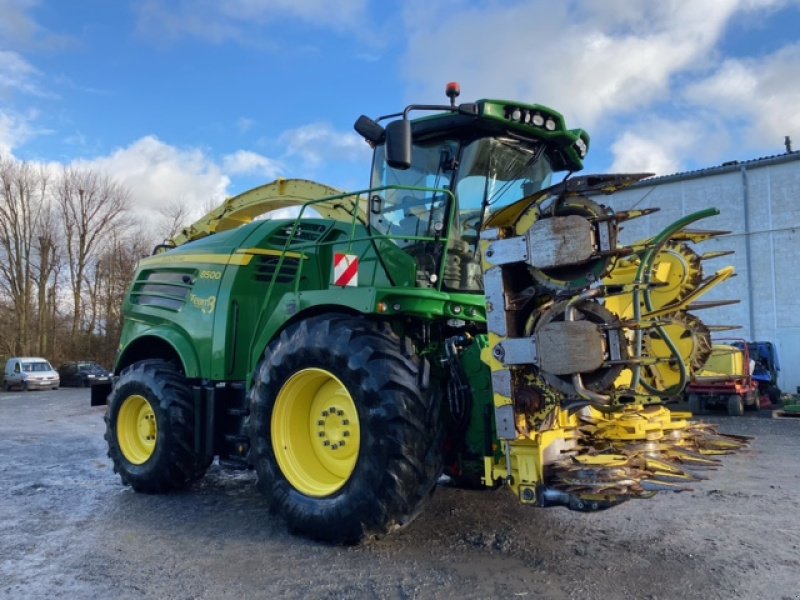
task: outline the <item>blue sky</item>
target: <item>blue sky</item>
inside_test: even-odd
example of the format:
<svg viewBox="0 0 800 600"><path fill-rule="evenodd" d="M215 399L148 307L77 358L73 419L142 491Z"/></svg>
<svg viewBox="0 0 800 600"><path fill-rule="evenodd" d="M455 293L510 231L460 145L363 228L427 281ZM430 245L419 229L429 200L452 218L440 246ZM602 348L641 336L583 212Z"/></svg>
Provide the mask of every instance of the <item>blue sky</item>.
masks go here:
<svg viewBox="0 0 800 600"><path fill-rule="evenodd" d="M408 0L404 2L299 0L113 0L0 0L0 154L56 165L82 164L103 170L131 187L136 205L148 211L177 200L196 210L279 176L310 178L347 190L367 186L370 150L351 128L359 113L375 116L399 110L408 102L443 103L445 82L460 81L463 102L483 97L504 98L547 104L564 113L569 126L586 128L593 137L586 172L650 170L662 174L783 152L785 134L800 148L800 0L562 0Z"/></svg>

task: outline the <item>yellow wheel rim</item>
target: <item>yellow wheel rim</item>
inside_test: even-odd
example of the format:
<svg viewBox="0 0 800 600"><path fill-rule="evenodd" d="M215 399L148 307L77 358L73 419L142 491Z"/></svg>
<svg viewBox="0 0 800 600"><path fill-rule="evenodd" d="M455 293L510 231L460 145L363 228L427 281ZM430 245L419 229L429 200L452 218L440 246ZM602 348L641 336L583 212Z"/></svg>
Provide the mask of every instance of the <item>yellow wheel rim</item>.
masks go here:
<svg viewBox="0 0 800 600"><path fill-rule="evenodd" d="M308 368L297 372L286 381L278 393L271 421L271 434L273 450L280 469L291 485L301 493L314 497L329 496L343 487L352 475L357 462L360 443L360 427L356 406L348 390L338 378L324 369Z"/></svg>
<svg viewBox="0 0 800 600"><path fill-rule="evenodd" d="M157 426L155 415L151 405L143 396L134 394L127 397L122 404L117 419L117 438L123 455L130 463L138 465L145 463L153 454L156 446Z"/></svg>

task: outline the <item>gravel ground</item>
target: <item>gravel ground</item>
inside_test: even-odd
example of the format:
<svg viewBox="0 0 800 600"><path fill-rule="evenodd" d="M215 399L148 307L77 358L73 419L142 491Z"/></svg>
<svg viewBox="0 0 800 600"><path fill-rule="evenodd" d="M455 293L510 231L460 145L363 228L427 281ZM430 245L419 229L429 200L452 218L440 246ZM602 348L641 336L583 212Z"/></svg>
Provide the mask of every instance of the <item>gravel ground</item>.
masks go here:
<svg viewBox="0 0 800 600"><path fill-rule="evenodd" d="M541 510L520 506L506 490L480 492L440 488L421 516L406 530L357 547L325 546L289 535L282 521L270 513L255 489L253 473L222 471L214 465L202 481L185 493L157 496L139 495L121 485L105 455L103 408L90 408L88 390L61 390L52 392L0 393L0 598L226 599L231 598L602 598L661 599L766 598L800 600L800 525L796 516L800 491L800 419L769 420L767 411L738 418L704 417L722 424L723 431L756 436L750 450L724 459L724 466L690 492L657 496L653 500L631 502L602 513L582 514L559 508Z"/></svg>

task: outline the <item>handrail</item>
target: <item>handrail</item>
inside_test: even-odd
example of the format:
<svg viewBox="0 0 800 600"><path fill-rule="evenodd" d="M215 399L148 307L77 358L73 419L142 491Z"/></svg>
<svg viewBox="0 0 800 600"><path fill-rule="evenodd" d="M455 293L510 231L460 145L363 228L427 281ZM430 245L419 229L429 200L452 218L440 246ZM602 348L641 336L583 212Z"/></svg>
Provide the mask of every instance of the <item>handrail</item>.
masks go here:
<svg viewBox="0 0 800 600"><path fill-rule="evenodd" d="M442 188L438 188L398 185L388 185L311 200L300 206L299 214L295 219L286 241L271 281L267 291L267 297L271 297L277 276L283 265L284 256L290 251L301 251L306 248L332 246L342 244L340 240L320 243L315 241L295 243L305 212L309 209L313 209L315 204L353 197L355 198L350 234L346 244L349 251L355 242L399 239L410 240L429 241L444 244L441 264L437 275L436 290L441 291L447 256L447 245L455 214L455 196L452 191ZM355 236L360 212L356 207L362 202L367 202L365 214L370 215L370 204L373 194L387 190L403 190L439 194L449 197L448 220L445 235L439 236L375 235L367 221L366 226L367 235L360 237ZM295 294L299 291L300 276L295 279ZM376 272L373 272L371 284L374 284ZM299 275L303 267L301 262Z"/></svg>

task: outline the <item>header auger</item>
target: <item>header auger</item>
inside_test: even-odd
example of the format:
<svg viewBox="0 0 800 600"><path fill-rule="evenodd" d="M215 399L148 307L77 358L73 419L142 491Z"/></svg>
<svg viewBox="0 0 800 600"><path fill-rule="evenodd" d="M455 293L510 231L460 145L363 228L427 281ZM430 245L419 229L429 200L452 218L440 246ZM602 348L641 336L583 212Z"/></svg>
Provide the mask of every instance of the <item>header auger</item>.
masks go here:
<svg viewBox="0 0 800 600"><path fill-rule="evenodd" d="M734 274L730 267L704 276L703 260L721 255L699 255L691 246L722 232L691 230L690 225L717 212L712 209L684 217L651 238L626 246L619 244L620 223L649 216L656 208L615 212L602 204L603 196L645 178L648 174L568 176L554 183L556 173L580 171L590 143L586 131L566 128L561 114L541 105L491 99L457 105L458 86L449 84L450 105L414 105L376 120L360 116L355 128L374 149L371 188L350 194L302 180L279 180L229 200L140 263L124 309L126 318L107 417L108 451L123 482L148 493L183 488L202 475L215 456L223 465L257 469L259 486L295 531L334 542L353 542L403 526L416 515L443 472L456 484L489 487L507 484L524 504L597 510L663 490L685 490L704 470L718 465L717 456L740 448L747 440L721 435L662 404L677 395L710 354L710 329L693 312L714 305L699 298ZM255 220L264 211L297 206L294 218ZM412 121L411 112L429 113Z"/></svg>

